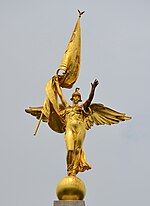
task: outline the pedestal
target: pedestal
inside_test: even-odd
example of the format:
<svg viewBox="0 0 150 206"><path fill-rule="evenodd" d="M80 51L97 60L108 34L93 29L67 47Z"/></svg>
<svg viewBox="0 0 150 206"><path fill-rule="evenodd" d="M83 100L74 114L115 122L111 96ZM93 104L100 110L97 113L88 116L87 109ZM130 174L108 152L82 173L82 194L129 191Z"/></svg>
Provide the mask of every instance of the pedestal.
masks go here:
<svg viewBox="0 0 150 206"><path fill-rule="evenodd" d="M54 201L54 205L52 206L85 206L85 201L81 200L57 200L59 201Z"/></svg>

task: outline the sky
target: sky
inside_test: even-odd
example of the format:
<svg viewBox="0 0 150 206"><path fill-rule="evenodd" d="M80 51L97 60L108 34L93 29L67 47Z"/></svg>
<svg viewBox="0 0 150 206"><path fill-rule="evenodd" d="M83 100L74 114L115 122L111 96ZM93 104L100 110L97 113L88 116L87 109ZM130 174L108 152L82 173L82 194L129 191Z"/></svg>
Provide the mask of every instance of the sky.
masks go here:
<svg viewBox="0 0 150 206"><path fill-rule="evenodd" d="M149 194L150 190L150 165L149 161L150 151L149 119L150 113L149 107L150 103L149 89L150 85L150 57L150 28L149 24L150 14L150 1L146 0L103 0L99 1L79 0L74 1L62 0L29 0L0 0L0 92L1 96L0 141L0 206L31 206L52 205L57 198L55 192L57 184L66 174L66 151L63 134L58 134L49 129L48 124L42 123L36 137L32 136L38 120L23 111L30 106L42 106L45 96L45 86L48 80L55 74L74 28L78 15L77 9L86 11L81 20L82 50L80 74L75 86L80 88L83 101L87 99L90 89L90 84L95 79L100 80L97 88L93 102L101 103L109 107L132 116L132 120L111 126L95 126L87 132L84 144L87 160L92 166L91 170L78 175L85 183L87 190L85 201L87 206L95 204L106 206L150 206ZM69 102L73 89L64 89L64 93Z"/></svg>

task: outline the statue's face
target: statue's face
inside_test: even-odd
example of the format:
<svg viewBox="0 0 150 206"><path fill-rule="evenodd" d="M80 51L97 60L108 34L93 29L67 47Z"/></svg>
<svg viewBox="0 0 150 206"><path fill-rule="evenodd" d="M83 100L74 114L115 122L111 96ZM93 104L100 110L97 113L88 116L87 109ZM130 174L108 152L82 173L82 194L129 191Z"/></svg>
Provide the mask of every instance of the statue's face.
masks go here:
<svg viewBox="0 0 150 206"><path fill-rule="evenodd" d="M79 103L81 99L80 100L80 96L76 95L72 97L72 101L74 104L78 104Z"/></svg>

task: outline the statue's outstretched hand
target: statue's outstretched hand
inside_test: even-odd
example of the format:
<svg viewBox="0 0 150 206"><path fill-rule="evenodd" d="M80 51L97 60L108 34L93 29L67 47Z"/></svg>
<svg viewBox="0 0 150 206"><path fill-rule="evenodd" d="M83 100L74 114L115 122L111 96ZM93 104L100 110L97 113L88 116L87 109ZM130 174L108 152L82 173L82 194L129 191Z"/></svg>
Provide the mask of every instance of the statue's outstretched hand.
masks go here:
<svg viewBox="0 0 150 206"><path fill-rule="evenodd" d="M96 78L92 84L91 82L92 88L94 88L95 89L99 83L97 79Z"/></svg>

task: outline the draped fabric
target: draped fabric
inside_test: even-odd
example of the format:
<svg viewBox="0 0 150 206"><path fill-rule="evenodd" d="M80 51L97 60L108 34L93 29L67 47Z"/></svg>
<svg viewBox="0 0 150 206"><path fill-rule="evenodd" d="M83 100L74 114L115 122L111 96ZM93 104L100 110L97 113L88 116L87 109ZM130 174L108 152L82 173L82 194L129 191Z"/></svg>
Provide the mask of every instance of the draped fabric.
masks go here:
<svg viewBox="0 0 150 206"><path fill-rule="evenodd" d="M46 98L44 102L43 109L43 114L47 117L48 121L48 123L51 129L55 131L55 132L62 133L65 131L65 127L64 120L60 117L59 112L59 110L58 95L56 91L54 77L47 82L45 89L46 91Z"/></svg>

